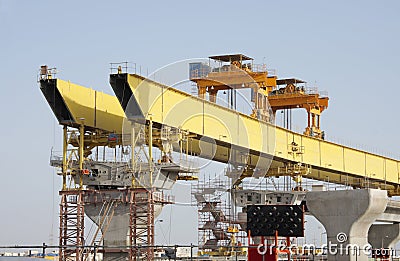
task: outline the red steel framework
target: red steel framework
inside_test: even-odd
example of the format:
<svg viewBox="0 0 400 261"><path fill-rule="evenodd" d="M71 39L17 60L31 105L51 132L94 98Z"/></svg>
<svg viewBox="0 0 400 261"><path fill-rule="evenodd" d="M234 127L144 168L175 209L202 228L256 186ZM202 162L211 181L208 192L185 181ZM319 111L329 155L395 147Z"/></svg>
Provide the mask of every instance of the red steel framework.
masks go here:
<svg viewBox="0 0 400 261"><path fill-rule="evenodd" d="M160 205L173 204L173 198L162 193L144 188L129 188L116 190L80 190L60 191L61 198L60 213L59 261L84 261L85 251L84 230L84 208L85 204L101 204L115 199L105 196L109 193L114 193L117 191L125 195L117 200L125 204L129 204L129 246L119 249L123 252L129 251L129 260L153 260L154 256L154 224L155 216L154 212L155 204ZM108 247L104 246L105 250Z"/></svg>
<svg viewBox="0 0 400 261"><path fill-rule="evenodd" d="M74 261L72 260L81 261L82 259L82 252L84 244L84 206L83 197L84 191L60 191L61 201L60 207L59 246L60 246L59 253L59 260L62 261Z"/></svg>
<svg viewBox="0 0 400 261"><path fill-rule="evenodd" d="M130 242L129 260L139 260L141 255L144 255L144 260L153 260L154 256L154 247L147 247L140 251L140 246L154 246L154 204L155 202L153 196L154 196L153 192L146 189L135 189L130 191L130 209L129 224L130 228L129 233L129 244Z"/></svg>

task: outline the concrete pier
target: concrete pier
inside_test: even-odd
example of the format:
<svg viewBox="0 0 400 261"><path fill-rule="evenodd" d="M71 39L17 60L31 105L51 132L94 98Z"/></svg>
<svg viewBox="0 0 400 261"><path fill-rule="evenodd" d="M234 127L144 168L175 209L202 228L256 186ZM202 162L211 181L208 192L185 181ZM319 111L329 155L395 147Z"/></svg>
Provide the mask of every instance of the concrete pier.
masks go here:
<svg viewBox="0 0 400 261"><path fill-rule="evenodd" d="M347 190L329 191L307 192L306 199L308 209L314 217L318 219L324 226L327 232L328 252L328 261L368 261L368 255L367 251L363 251L364 247L368 246L368 231L372 223L385 211L388 199L386 191L375 189L359 189L355 190ZM359 247L359 251L354 247Z"/></svg>
<svg viewBox="0 0 400 261"><path fill-rule="evenodd" d="M112 217L110 217L110 213L107 218L111 218L111 222L108 226L106 232L104 225L101 230L104 235L103 242L97 242L103 245L109 247L105 251L103 259L109 261L126 260L129 255L127 248L122 251L121 247L129 245L128 239L129 225L129 205L124 205L117 206L113 209L114 213ZM99 226L99 216L100 210L102 206L98 204L91 204L85 206L85 214L94 222Z"/></svg>
<svg viewBox="0 0 400 261"><path fill-rule="evenodd" d="M368 234L368 239L373 248L383 248L388 249L386 248L394 249L394 245L400 240L400 226L399 222L394 224L373 224L370 228Z"/></svg>
<svg viewBox="0 0 400 261"><path fill-rule="evenodd" d="M100 196L97 196L98 200L94 200L96 194L90 195L92 203L85 203L85 214L98 226L100 226L103 238L102 242L94 242L100 245L105 246L103 258L104 261L126 261L129 257L129 250L128 246L130 245L129 235L130 227L130 208L125 190L117 191L119 190L102 190ZM147 229L146 219L148 214L145 208L137 209L139 217L136 218L137 234L142 238L138 238L138 244L146 244L144 241L147 234L146 227ZM155 218L161 213L162 205L159 201L154 204L154 216ZM103 216L106 204L110 204L109 210L107 212L103 224L99 224ZM146 199L149 195L145 193L139 194L137 196ZM137 201L135 207L139 208L137 204L141 203ZM101 238L99 234L97 239ZM85 242L89 244L93 242Z"/></svg>

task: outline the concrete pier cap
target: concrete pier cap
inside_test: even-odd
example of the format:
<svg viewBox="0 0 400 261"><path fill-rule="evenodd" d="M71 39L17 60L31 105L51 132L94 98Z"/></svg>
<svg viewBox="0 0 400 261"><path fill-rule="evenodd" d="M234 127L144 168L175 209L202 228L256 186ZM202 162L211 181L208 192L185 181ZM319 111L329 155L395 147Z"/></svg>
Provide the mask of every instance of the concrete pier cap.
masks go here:
<svg viewBox="0 0 400 261"><path fill-rule="evenodd" d="M385 211L388 200L387 191L376 189L356 189L354 190L318 191L306 193L306 198L307 206L310 213L324 225L327 233L327 252L329 261L338 260L343 261L347 260L356 261L367 261L371 248L368 242L368 231L373 222Z"/></svg>

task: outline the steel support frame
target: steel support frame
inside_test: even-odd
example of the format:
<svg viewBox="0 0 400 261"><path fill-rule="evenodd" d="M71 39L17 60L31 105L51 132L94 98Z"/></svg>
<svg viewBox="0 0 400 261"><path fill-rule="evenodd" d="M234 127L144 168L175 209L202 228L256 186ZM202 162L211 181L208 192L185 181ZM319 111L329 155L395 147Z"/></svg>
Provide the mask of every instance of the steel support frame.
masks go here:
<svg viewBox="0 0 400 261"><path fill-rule="evenodd" d="M60 191L59 193L61 197L60 210L59 242L59 261L81 261L83 256L84 236L84 210L83 191L75 190L77 191Z"/></svg>
<svg viewBox="0 0 400 261"><path fill-rule="evenodd" d="M129 204L129 247L129 261L144 260L154 260L154 238L155 204L172 204L172 199L164 197L165 196L151 189L141 188L129 188L118 192L123 192L124 196L120 199L120 203ZM105 197L100 195L114 190L71 190L67 191L59 191L61 197L60 210L59 243L59 261L83 261L85 256L84 223L84 208L85 204L102 203Z"/></svg>
<svg viewBox="0 0 400 261"><path fill-rule="evenodd" d="M155 220L154 211L154 205L155 201L153 195L153 191L143 188L135 188L129 190L130 198L129 205L130 203L129 228L129 241L130 247L129 256L129 260L154 260L154 218Z"/></svg>

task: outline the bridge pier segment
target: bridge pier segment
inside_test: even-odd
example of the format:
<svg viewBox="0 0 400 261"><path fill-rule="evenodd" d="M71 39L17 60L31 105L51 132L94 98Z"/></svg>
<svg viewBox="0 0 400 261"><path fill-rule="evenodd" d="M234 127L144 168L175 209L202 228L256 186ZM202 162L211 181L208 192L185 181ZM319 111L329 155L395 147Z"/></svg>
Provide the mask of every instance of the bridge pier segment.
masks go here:
<svg viewBox="0 0 400 261"><path fill-rule="evenodd" d="M107 227L107 231L104 231L104 227L106 227L106 224L102 229L104 235L103 242L95 242L99 245L105 245L103 260L112 261L124 261L128 258L129 254L126 246L130 244L127 241L128 236L129 224L129 206L121 204L110 211L110 212L114 211L115 212L111 217L111 213L107 215L107 219L111 219L110 223ZM85 206L85 212L88 217L98 226L102 227L102 224L99 224L99 214L101 211L102 204L89 204Z"/></svg>
<svg viewBox="0 0 400 261"><path fill-rule="evenodd" d="M393 249L395 244L399 241L400 241L400 226L399 222L394 224L373 224L370 228L368 234L368 240L370 244L371 244L373 248L388 248Z"/></svg>
<svg viewBox="0 0 400 261"><path fill-rule="evenodd" d="M387 204L387 191L375 189L358 189L356 190L349 190L327 191L310 192L306 194L306 200L308 209L314 217L318 219L324 226L327 232L328 252L328 261L368 261L368 255L367 251L363 251L363 247L368 246L368 231L372 223L385 211ZM355 249L359 246L359 250Z"/></svg>
<svg viewBox="0 0 400 261"><path fill-rule="evenodd" d="M103 261L150 260L154 260L154 249L150 246L154 246L154 220L161 212L163 205L172 203L166 201L161 193L153 192L143 188L126 189L109 189L86 191L84 195L85 201L85 214L100 228L101 234L98 235L93 242L87 242L86 245L91 245L104 246L103 253Z"/></svg>

